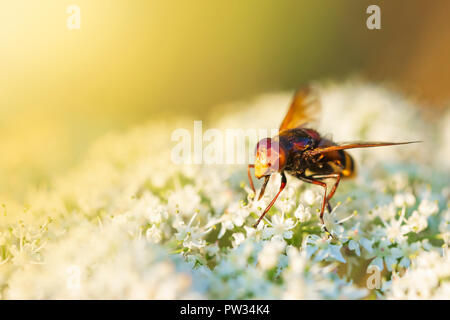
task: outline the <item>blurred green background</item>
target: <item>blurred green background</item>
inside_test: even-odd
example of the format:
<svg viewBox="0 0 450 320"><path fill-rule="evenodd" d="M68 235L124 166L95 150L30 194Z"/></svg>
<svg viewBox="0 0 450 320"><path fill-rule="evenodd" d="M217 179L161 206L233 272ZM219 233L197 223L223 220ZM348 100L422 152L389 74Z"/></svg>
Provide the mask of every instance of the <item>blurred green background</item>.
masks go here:
<svg viewBox="0 0 450 320"><path fill-rule="evenodd" d="M230 0L224 1L192 0L188 1L60 0L0 0L0 193L20 200L29 186L45 186L51 178L77 163L94 139L111 130L118 131L147 121L186 115L202 120L217 106L230 101L250 98L261 93L279 90L294 90L307 80L342 80L354 76L387 84L424 103L431 114L438 114L448 106L450 81L450 23L448 18L450 0L420 1L336 0L284 1ZM367 30L366 25L366 7L377 3L381 9L382 30ZM66 9L71 3L81 7L81 30L68 30Z"/></svg>

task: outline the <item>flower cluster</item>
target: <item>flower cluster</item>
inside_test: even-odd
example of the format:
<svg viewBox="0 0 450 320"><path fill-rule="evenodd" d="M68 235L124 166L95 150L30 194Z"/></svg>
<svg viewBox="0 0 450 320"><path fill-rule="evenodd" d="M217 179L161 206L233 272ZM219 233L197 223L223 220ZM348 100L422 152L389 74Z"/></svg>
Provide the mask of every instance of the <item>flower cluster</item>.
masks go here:
<svg viewBox="0 0 450 320"><path fill-rule="evenodd" d="M260 201L247 185L245 166L193 165L175 165L170 163L170 131L181 126L188 126L189 122L154 123L133 129L127 134L108 135L95 144L87 157L77 168L54 181L50 189L30 191L24 205L8 201L0 206L0 297L4 299L70 298L207 299L357 299L450 298L450 263L448 253L450 226L449 195L449 163L440 160L450 158L450 116L443 117L442 124L430 125L423 121L416 106L398 95L376 86L349 82L342 85L321 85L319 90L323 106L322 133L332 132L335 140L422 140L426 143L409 146L350 151L356 160L358 176L354 179L342 182L332 202L334 210L325 213L326 233L319 223L318 213L321 203L321 188L305 184L288 175L288 185L273 207L256 229L251 227L278 190L280 175L273 175ZM217 120L215 126L219 128L277 127L291 94L280 93L262 97ZM441 157L431 156L438 149Z"/></svg>

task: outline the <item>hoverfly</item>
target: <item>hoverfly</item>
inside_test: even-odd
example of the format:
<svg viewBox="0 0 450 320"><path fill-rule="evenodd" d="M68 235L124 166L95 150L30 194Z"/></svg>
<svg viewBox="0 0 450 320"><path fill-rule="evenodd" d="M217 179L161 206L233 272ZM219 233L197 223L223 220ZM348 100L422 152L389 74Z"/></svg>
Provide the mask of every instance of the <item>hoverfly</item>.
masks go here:
<svg viewBox="0 0 450 320"><path fill-rule="evenodd" d="M263 196L271 175L277 172L281 174L281 184L278 192L253 226L256 227L275 202L287 184L286 173L287 173L305 182L323 187L323 198L319 215L322 225L324 225L323 217L326 205L329 212L333 211L329 202L335 193L341 179L349 178L355 175L355 161L345 149L388 146L415 143L420 141L401 142L397 143L391 142L354 142L338 144L320 135L316 130L311 128L311 124L317 122L320 111L320 103L313 93L310 87L304 87L297 92L280 126L278 135L272 138L265 138L259 141L256 147L256 156L255 163L248 165L248 176L251 188L256 193L249 168L255 168L255 177L259 179L265 177L259 194L258 201ZM327 193L327 184L323 181L329 179L335 179L331 190Z"/></svg>

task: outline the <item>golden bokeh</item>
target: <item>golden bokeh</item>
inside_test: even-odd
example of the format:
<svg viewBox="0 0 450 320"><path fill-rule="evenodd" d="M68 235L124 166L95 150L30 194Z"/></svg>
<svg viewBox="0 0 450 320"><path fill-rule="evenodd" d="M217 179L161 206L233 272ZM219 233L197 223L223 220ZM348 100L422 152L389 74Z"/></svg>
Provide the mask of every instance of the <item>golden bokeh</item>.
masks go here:
<svg viewBox="0 0 450 320"><path fill-rule="evenodd" d="M44 0L38 1L16 0L0 2L0 193L20 199L24 191L31 186L45 186L51 177L77 163L95 138L109 131L123 130L133 125L157 119L185 115L203 119L218 106L230 101L250 98L260 93L281 90L293 90L304 82L314 80L341 79L356 75L398 86L408 94L415 94L441 109L448 99L449 71L449 23L444 13L450 8L447 1L395 3L378 0L382 14L382 29L373 31L366 29L366 8L374 1L293 1L271 2L251 0L247 1L176 1ZM81 8L81 30L68 30L66 23L69 15L66 10L73 3Z"/></svg>

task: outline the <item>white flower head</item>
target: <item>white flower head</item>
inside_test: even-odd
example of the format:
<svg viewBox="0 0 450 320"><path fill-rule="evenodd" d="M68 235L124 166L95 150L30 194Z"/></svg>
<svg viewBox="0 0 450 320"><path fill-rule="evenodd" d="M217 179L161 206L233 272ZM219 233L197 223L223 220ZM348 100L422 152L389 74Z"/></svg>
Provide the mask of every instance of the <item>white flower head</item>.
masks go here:
<svg viewBox="0 0 450 320"><path fill-rule="evenodd" d="M315 255L314 261L321 261L327 259L333 259L340 262L345 263L346 261L341 252L342 244L332 244L331 239L327 238L323 238L316 235L311 235L306 238L304 245L306 249L307 256L311 257L314 253Z"/></svg>
<svg viewBox="0 0 450 320"><path fill-rule="evenodd" d="M351 152L359 169L356 179L341 182L336 197L349 200L341 210L325 214L325 222L333 237L321 232L315 210L322 204L323 190L292 177L275 203L274 208L256 228L251 227L255 217L259 217L280 188L279 174L271 178L261 202L248 186L245 165L176 165L170 161L174 147L174 130L191 126L190 121L172 119L135 128L128 133L109 135L94 145L86 160L71 172L51 181L52 188L36 188L19 197L27 206L15 202L6 187L0 195L0 298L6 299L359 299L367 297L367 291L354 285L366 271L367 263L383 268L383 287L375 292L380 299L450 299L449 251L450 227L450 210L444 207L450 194L448 174L450 151L450 112L432 125L421 119L413 103L377 85L350 81L345 83L320 85L316 88L323 110L323 132L333 124L333 141L351 139L391 141L424 140L424 144ZM243 104L224 113L210 124L221 131L230 128L249 129L276 128L285 111L274 107L288 105L292 98L291 93L273 93ZM252 150L257 141L245 133L245 149ZM235 151L236 143L231 143L223 150L225 155ZM1 170L2 183L14 177ZM346 213L354 210L362 213L351 219ZM277 135L264 129L263 136Z"/></svg>
<svg viewBox="0 0 450 320"><path fill-rule="evenodd" d="M302 223L309 221L312 217L312 215L309 207L306 207L302 205L304 204L299 204L299 205L294 213L294 216Z"/></svg>
<svg viewBox="0 0 450 320"><path fill-rule="evenodd" d="M180 241L182 241L183 246L189 249L197 248L201 248L206 246L206 242L204 236L211 231L214 227L210 227L206 229L201 228L197 226L192 226L194 220L197 216L197 213L192 216L192 218L186 226L183 221L174 224L174 228L176 228L178 232L175 234L175 238Z"/></svg>
<svg viewBox="0 0 450 320"><path fill-rule="evenodd" d="M397 263L397 259L403 256L403 254L401 250L395 247L390 247L391 243L388 241L381 241L375 249L373 256L376 258L371 261L370 265L374 265L378 267L380 271L384 269L384 262L388 270L392 272L392 267Z"/></svg>
<svg viewBox="0 0 450 320"><path fill-rule="evenodd" d="M304 191L301 197L303 201L307 204L311 206L318 202L319 198L320 200L320 195L314 191L310 189L308 189Z"/></svg>
<svg viewBox="0 0 450 320"><path fill-rule="evenodd" d="M168 197L168 207L171 213L179 212L184 216L188 216L193 215L195 211L199 209L201 200L201 198L193 185L187 185L182 188L172 191Z"/></svg>
<svg viewBox="0 0 450 320"><path fill-rule="evenodd" d="M407 220L407 224L411 229L413 231L417 233L421 231L426 229L428 225L427 218L428 217L422 214L420 214L416 209L412 214Z"/></svg>
<svg viewBox="0 0 450 320"><path fill-rule="evenodd" d="M408 206L409 207L414 205L416 201L416 200L415 196L411 193L397 193L394 197L394 204L398 207Z"/></svg>
<svg viewBox="0 0 450 320"><path fill-rule="evenodd" d="M363 237L362 231L360 227L360 223L357 223L354 227L346 232L346 234L345 238L349 240L348 242L348 246L350 250L355 251L355 252L359 257L361 254L361 247L363 247L369 254L373 252L373 240L370 240L365 237Z"/></svg>
<svg viewBox="0 0 450 320"><path fill-rule="evenodd" d="M234 233L233 236L233 244L232 242L233 247L236 247L240 245L245 239L245 235L242 233Z"/></svg>
<svg viewBox="0 0 450 320"><path fill-rule="evenodd" d="M337 214L336 214L340 204L337 204L333 209L331 213L325 214L324 215L324 222L325 226L330 233L340 238L344 237L345 230L342 224L347 221L353 217L354 217L354 214L351 214L344 218L340 219L338 219Z"/></svg>
<svg viewBox="0 0 450 320"><path fill-rule="evenodd" d="M294 223L293 219L289 218L285 219L284 211L281 215L274 215L269 223L264 227L262 235L263 239L267 239L271 237L274 237L282 239L291 239L293 235L292 229L296 226L297 223Z"/></svg>
<svg viewBox="0 0 450 320"><path fill-rule="evenodd" d="M155 243L159 243L162 239L162 231L154 225L151 226L153 227L148 228L146 232L146 237L148 241Z"/></svg>
<svg viewBox="0 0 450 320"><path fill-rule="evenodd" d="M268 241L264 242L263 248L260 252L258 256L258 263L262 270L268 270L276 266L278 262L280 254L285 247L285 242L280 240L275 241Z"/></svg>
<svg viewBox="0 0 450 320"><path fill-rule="evenodd" d="M405 223L405 208L404 206L398 219L392 218L389 223L383 220L384 228L377 228L379 235L386 237L389 241L394 242L401 242L405 240L407 233L411 232L411 227Z"/></svg>
<svg viewBox="0 0 450 320"><path fill-rule="evenodd" d="M439 210L439 208L437 202L428 200L429 199L423 199L420 204L418 208L419 213L420 213L426 217L427 217L438 212Z"/></svg>

